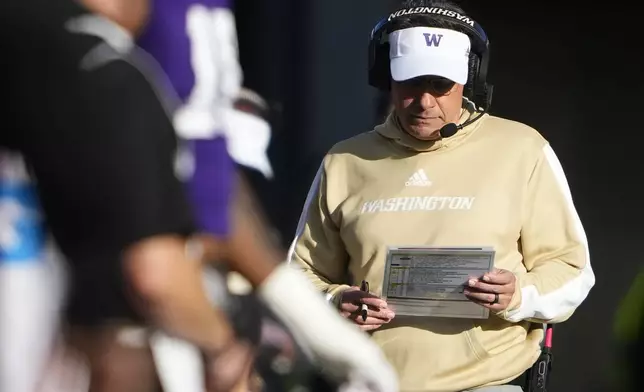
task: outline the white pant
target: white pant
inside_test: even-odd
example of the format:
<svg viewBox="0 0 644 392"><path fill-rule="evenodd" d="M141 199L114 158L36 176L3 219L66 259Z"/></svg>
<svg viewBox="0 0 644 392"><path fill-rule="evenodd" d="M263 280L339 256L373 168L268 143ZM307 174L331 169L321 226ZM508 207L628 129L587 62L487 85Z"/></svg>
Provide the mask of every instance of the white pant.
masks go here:
<svg viewBox="0 0 644 392"><path fill-rule="evenodd" d="M0 264L0 348L0 392L34 392L43 375L44 370L50 357L58 333L60 311L64 296L64 271L60 263L52 257L35 262L8 264Z"/></svg>

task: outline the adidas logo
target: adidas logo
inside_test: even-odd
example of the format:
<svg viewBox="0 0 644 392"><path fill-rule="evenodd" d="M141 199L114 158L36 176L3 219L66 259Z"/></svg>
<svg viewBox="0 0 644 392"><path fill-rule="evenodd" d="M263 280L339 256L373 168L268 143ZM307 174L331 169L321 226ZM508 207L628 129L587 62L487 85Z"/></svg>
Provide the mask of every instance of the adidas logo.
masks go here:
<svg viewBox="0 0 644 392"><path fill-rule="evenodd" d="M424 170L420 169L414 173L405 183L405 186L418 186L425 187L430 186L433 184L432 183L428 178Z"/></svg>

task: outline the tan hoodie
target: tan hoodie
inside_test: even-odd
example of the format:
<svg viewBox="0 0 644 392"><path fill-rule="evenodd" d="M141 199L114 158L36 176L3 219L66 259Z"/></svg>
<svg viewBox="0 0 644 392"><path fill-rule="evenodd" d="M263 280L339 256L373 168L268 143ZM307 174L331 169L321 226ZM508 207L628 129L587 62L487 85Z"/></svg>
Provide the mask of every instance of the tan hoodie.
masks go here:
<svg viewBox="0 0 644 392"><path fill-rule="evenodd" d="M381 295L387 246L490 246L496 249L495 267L516 273L518 288L508 309L483 320L432 318L410 319L398 317L371 335L398 372L402 391L458 391L476 387L506 383L523 373L537 359L543 334L540 323L565 321L587 296L595 280L590 263L586 236L574 206L564 173L551 147L538 132L524 124L488 115L461 130L453 137L432 142L417 140L401 130L392 114L381 126L337 144L326 155L310 190L290 253L289 262L305 271L315 285L335 303L343 290L366 279L375 294ZM465 121L471 114L465 109L459 122Z"/></svg>

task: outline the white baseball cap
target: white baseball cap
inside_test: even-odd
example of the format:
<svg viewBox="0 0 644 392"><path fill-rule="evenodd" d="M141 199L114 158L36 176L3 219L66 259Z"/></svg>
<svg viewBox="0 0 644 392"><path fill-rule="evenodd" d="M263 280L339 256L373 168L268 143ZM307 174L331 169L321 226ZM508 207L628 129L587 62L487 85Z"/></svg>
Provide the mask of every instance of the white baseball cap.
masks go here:
<svg viewBox="0 0 644 392"><path fill-rule="evenodd" d="M428 27L413 27L394 31L389 35L390 49L390 69L393 80L402 81L425 75L433 75L446 78L463 85L467 82L470 47L470 39L466 34L448 29Z"/></svg>

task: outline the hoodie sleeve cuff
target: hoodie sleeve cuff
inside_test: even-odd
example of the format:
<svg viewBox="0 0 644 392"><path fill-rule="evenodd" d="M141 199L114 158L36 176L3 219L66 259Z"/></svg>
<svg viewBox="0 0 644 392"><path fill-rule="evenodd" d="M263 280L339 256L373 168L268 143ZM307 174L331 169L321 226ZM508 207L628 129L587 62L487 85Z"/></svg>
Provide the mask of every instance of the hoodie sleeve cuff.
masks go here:
<svg viewBox="0 0 644 392"><path fill-rule="evenodd" d="M497 315L502 318L508 320L510 314L520 308L522 301L522 297L521 290L523 286L522 280L519 276L515 275L516 279L515 286L515 291L513 295L507 308L502 311L498 312Z"/></svg>

